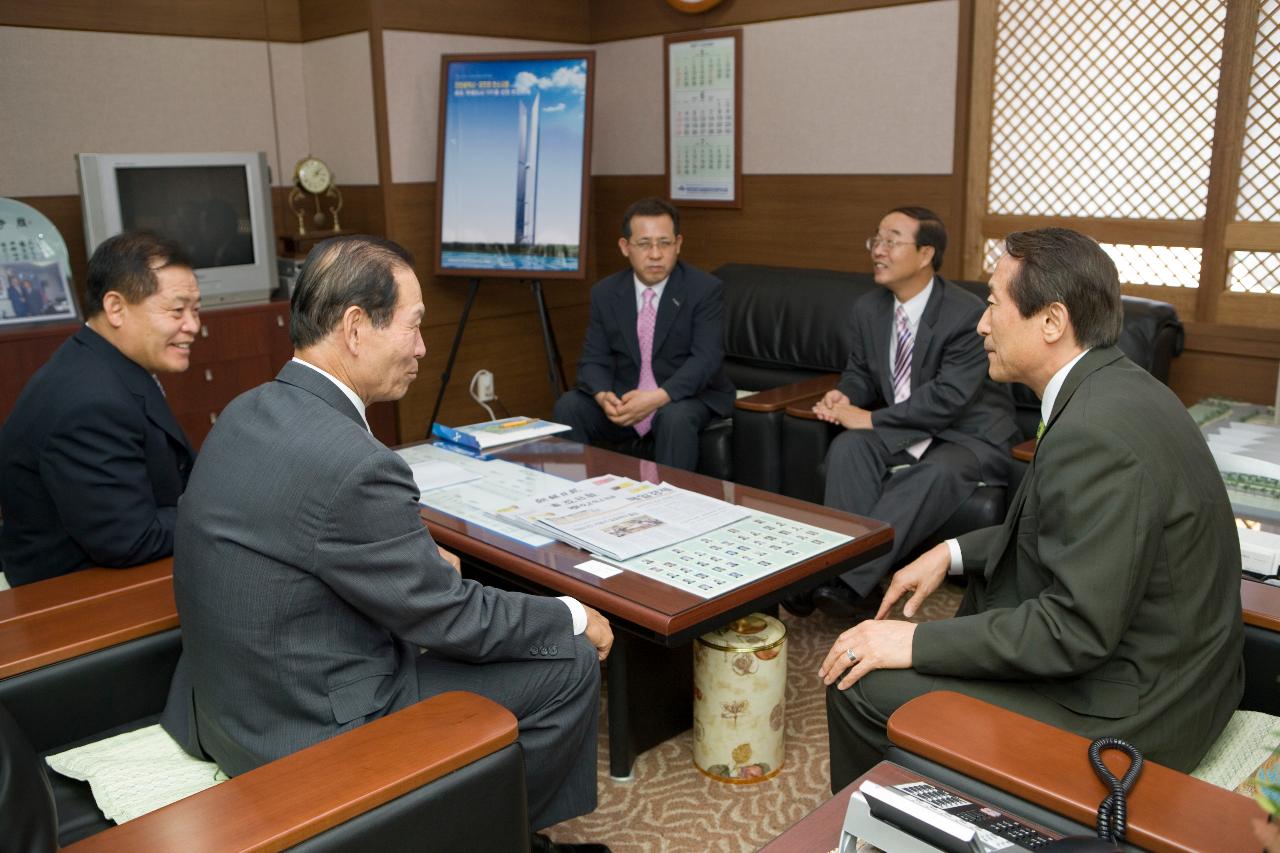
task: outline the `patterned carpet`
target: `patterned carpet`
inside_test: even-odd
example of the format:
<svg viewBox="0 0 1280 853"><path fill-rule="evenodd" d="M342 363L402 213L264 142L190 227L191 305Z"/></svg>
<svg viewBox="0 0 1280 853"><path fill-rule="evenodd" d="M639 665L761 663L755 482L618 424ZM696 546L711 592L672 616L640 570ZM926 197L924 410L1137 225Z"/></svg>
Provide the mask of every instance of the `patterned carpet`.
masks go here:
<svg viewBox="0 0 1280 853"><path fill-rule="evenodd" d="M634 782L615 782L608 776L606 717L603 698L600 717L599 806L592 814L554 826L547 833L558 842L604 842L616 853L681 853L685 851L754 852L830 797L824 687L817 675L818 666L841 631L849 626L816 613L802 620L783 610L780 617L788 627L788 680L786 696L786 764L773 779L750 785L725 784L708 778L695 769L692 759L692 731L688 731L640 755L633 770ZM948 617L956 610L963 590L947 582L926 604L916 621Z"/></svg>

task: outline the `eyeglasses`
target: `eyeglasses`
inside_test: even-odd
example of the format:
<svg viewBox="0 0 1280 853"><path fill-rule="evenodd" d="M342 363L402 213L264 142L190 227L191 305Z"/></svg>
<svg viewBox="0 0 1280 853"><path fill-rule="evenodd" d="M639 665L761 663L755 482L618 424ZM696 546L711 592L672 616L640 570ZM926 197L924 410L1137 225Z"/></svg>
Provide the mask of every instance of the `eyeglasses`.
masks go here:
<svg viewBox="0 0 1280 853"><path fill-rule="evenodd" d="M891 251L899 246L906 245L918 245L917 241L904 241L892 240L876 237L871 237L866 239L865 246L868 251L874 251L877 247L882 245Z"/></svg>
<svg viewBox="0 0 1280 853"><path fill-rule="evenodd" d="M636 241L628 241L631 246L643 252L647 252L656 247L660 251L665 253L671 250L675 245L675 241L670 239L663 238L655 241L646 238Z"/></svg>

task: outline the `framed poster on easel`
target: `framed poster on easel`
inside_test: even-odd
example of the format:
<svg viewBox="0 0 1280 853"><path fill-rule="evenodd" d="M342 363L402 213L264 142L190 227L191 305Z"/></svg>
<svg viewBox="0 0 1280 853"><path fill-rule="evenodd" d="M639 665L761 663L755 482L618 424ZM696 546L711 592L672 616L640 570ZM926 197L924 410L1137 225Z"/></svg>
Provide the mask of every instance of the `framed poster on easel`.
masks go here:
<svg viewBox="0 0 1280 853"><path fill-rule="evenodd" d="M680 206L741 207L742 91L742 30L736 29L665 36L665 115L666 137L665 159L668 198Z"/></svg>
<svg viewBox="0 0 1280 853"><path fill-rule="evenodd" d="M588 191L590 170L593 51L450 55L442 57L437 176L437 248L434 271L441 276L511 277L529 279L584 278L586 273Z"/></svg>

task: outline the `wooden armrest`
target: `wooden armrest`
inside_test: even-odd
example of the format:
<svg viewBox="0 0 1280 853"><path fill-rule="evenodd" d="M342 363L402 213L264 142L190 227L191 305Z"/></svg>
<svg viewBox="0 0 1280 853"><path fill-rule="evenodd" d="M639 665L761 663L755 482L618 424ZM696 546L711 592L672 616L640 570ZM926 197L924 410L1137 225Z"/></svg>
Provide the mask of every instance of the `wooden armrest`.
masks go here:
<svg viewBox="0 0 1280 853"><path fill-rule="evenodd" d="M0 624L13 620L21 619L91 599L111 595L140 586L161 582L172 577L173 562L171 557L140 566L123 569L91 568L6 590L0 591Z"/></svg>
<svg viewBox="0 0 1280 853"><path fill-rule="evenodd" d="M1241 579L1241 597L1244 623L1275 632L1280 632L1280 588L1250 579Z"/></svg>
<svg viewBox="0 0 1280 853"><path fill-rule="evenodd" d="M153 582L118 591L112 594L75 602L0 624L0 678L6 678L134 639L177 627L178 619L171 578L163 578Z"/></svg>
<svg viewBox="0 0 1280 853"><path fill-rule="evenodd" d="M1029 462L1033 459L1036 447L1036 439L1032 438L1024 441L1014 446L1011 450L1011 454L1014 459L1025 462Z"/></svg>
<svg viewBox="0 0 1280 853"><path fill-rule="evenodd" d="M889 739L897 746L1086 825L1095 824L1097 807L1107 792L1087 759L1090 740L985 702L950 691L929 693L905 704L891 716L888 726ZM1128 842L1152 851L1250 850L1258 847L1249 822L1263 813L1252 800L1147 760L1128 800ZM1128 757L1109 749L1103 759L1118 777L1128 765Z"/></svg>
<svg viewBox="0 0 1280 853"><path fill-rule="evenodd" d="M771 412L783 410L795 400L815 396L821 397L829 390L834 387L839 378L839 374L831 373L772 389L767 389L737 400L734 408L756 412Z"/></svg>
<svg viewBox="0 0 1280 853"><path fill-rule="evenodd" d="M815 420L819 419L813 411L813 406L822 399L823 394L819 394L794 400L786 407L785 412L788 416L802 419Z"/></svg>
<svg viewBox="0 0 1280 853"><path fill-rule="evenodd" d="M516 720L510 712L490 700L468 693L449 691L280 759L156 811L63 848L74 853L96 853L174 850L197 851L278 851L294 845L443 776L516 741Z"/></svg>

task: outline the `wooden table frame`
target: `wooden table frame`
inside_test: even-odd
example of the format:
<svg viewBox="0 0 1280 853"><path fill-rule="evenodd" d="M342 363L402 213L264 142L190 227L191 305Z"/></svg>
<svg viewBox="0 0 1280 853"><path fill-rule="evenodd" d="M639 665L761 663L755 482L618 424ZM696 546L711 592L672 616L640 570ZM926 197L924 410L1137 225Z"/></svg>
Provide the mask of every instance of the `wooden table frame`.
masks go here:
<svg viewBox="0 0 1280 853"><path fill-rule="evenodd" d="M801 588L817 584L888 551L893 530L886 524L807 502L663 466L655 466L662 481L734 503L850 534L856 539L823 554L709 600L628 571L605 580L575 567L589 558L584 552L558 542L538 549L424 506L421 514L438 544L464 555L464 569L486 580L495 573L500 579L531 591L569 595L609 616L615 630L615 644L609 659L607 685L611 774L618 778L628 778L635 755L691 726L692 693L691 656L683 648L696 637L739 616L774 605ZM577 465L583 478L607 472L643 480L642 460L554 438L524 443L492 455L536 468Z"/></svg>

